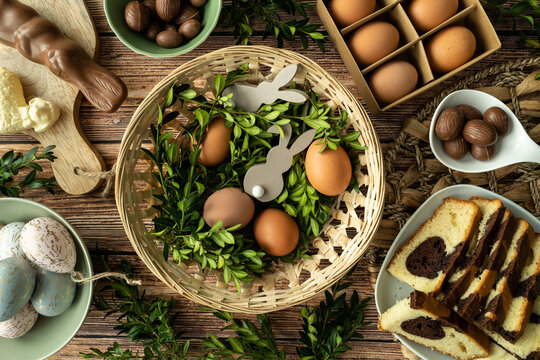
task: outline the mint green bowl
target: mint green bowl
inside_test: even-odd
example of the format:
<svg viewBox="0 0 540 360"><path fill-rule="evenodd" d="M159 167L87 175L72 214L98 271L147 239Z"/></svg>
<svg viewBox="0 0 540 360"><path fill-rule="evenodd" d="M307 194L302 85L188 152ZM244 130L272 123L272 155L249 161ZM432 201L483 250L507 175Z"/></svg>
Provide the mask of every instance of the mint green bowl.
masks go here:
<svg viewBox="0 0 540 360"><path fill-rule="evenodd" d="M204 42L215 28L219 19L222 5L222 0L208 0L202 9L201 31L197 36L178 47L174 48L164 48L158 45L153 41L147 39L143 33L136 32L127 27L124 18L124 11L125 5L132 0L104 0L104 8L107 19L110 26L116 35L123 43L134 51L138 53L157 58L168 57L174 57L191 51ZM186 2L189 0L182 0Z"/></svg>
<svg viewBox="0 0 540 360"><path fill-rule="evenodd" d="M0 358L12 360L32 360L45 359L53 355L71 341L82 325L89 310L92 298L93 284L89 282L78 285L74 301L67 311L57 317L45 317L40 315L34 327L25 335L17 339L0 338ZM84 243L75 230L64 218L54 211L43 205L29 200L18 198L0 198L0 223L5 224L18 221L27 222L38 217L48 217L56 220L63 224L72 234L77 250L77 260L75 270L81 272L86 276L92 276L92 266L89 253Z"/></svg>

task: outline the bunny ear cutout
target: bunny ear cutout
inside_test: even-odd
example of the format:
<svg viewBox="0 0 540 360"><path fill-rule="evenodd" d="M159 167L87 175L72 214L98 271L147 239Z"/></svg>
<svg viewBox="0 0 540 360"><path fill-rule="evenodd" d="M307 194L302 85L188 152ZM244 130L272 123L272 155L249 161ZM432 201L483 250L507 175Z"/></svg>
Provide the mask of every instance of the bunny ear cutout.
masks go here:
<svg viewBox="0 0 540 360"><path fill-rule="evenodd" d="M307 148L311 143L316 134L316 129L312 129L305 132L297 138L297 139L292 145L290 149L291 156L293 156L301 152Z"/></svg>
<svg viewBox="0 0 540 360"><path fill-rule="evenodd" d="M286 67L278 73L275 77L272 82L272 85L277 88L280 88L285 86L289 84L294 78L298 70L298 64L294 64Z"/></svg>
<svg viewBox="0 0 540 360"><path fill-rule="evenodd" d="M278 98L292 103L303 103L309 99L309 96L301 90L290 89L288 90L284 90L278 91Z"/></svg>

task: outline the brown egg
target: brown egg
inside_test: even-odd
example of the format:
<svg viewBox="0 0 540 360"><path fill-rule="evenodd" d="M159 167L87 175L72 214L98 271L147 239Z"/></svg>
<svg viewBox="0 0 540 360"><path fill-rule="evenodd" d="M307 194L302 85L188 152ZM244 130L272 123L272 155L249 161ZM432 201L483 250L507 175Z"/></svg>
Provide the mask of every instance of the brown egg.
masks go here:
<svg viewBox="0 0 540 360"><path fill-rule="evenodd" d="M295 249L299 241L299 229L294 219L283 210L269 208L262 211L256 218L253 225L255 238L260 247L268 254L274 256L283 256L288 254Z"/></svg>
<svg viewBox="0 0 540 360"><path fill-rule="evenodd" d="M468 29L462 26L452 26L443 29L435 34L428 42L426 48L428 59L433 70L438 73L444 73L449 72L459 67L464 64L472 58L476 49L476 39L473 33Z"/></svg>
<svg viewBox="0 0 540 360"><path fill-rule="evenodd" d="M362 26L352 33L348 41L348 45L353 55L358 63L363 66L369 66L397 49L400 37L399 32L395 26L385 22L371 22Z"/></svg>
<svg viewBox="0 0 540 360"><path fill-rule="evenodd" d="M230 187L219 190L213 193L205 202L203 210L203 217L208 226L212 226L220 220L223 221L223 226L227 228L241 223L240 229L244 227L250 222L253 217L255 209L254 201L250 196L239 189Z"/></svg>
<svg viewBox="0 0 540 360"><path fill-rule="evenodd" d="M401 98L414 90L418 81L418 73L415 67L406 61L396 60L386 63L374 70L369 79L369 85L374 96L382 104L389 104Z"/></svg>
<svg viewBox="0 0 540 360"><path fill-rule="evenodd" d="M335 196L346 190L350 182L352 174L352 167L350 159L344 149L339 145L336 151L327 147L321 154L320 150L323 148L323 144L319 145L320 139L316 139L310 146L307 151L305 161L306 174L309 181L314 188L319 192L328 196Z"/></svg>
<svg viewBox="0 0 540 360"><path fill-rule="evenodd" d="M375 10L376 0L330 0L328 6L329 11L336 24L340 27L345 27L371 14Z"/></svg>
<svg viewBox="0 0 540 360"><path fill-rule="evenodd" d="M407 13L416 28L421 31L426 32L436 27L457 13L459 3L458 0L411 0Z"/></svg>
<svg viewBox="0 0 540 360"><path fill-rule="evenodd" d="M201 145L201 152L198 161L200 163L207 166L216 166L225 160L230 153L229 139L233 129L225 127L225 119L220 117L212 120L209 124L205 135ZM191 146L193 149L193 144Z"/></svg>

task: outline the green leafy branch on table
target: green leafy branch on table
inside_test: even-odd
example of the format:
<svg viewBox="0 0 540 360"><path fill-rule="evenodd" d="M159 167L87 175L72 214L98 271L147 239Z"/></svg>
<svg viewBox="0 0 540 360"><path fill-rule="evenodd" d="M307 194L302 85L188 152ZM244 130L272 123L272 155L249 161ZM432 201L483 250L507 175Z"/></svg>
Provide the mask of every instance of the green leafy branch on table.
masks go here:
<svg viewBox="0 0 540 360"><path fill-rule="evenodd" d="M53 162L56 158L51 151L56 147L52 145L45 148L38 155L38 147L35 147L23 154L16 153L12 150L5 153L0 160L0 193L5 196L12 197L19 197L20 193L24 192L25 188L32 189L41 188L54 195L54 184L55 178L41 178L37 177L37 173L44 170L36 161L45 160ZM26 176L17 183L13 184L14 177L18 175L24 169L30 170Z"/></svg>
<svg viewBox="0 0 540 360"><path fill-rule="evenodd" d="M114 279L110 284L101 289L99 293L112 289L114 293L114 299L107 301L100 293L95 300L95 307L99 310L106 311L106 317L116 314L118 324L115 328L119 334L125 334L132 342L145 346L142 352L122 348L117 342L104 351L91 347L88 353L80 352L82 358L115 359L172 359L187 360L190 340L184 338L181 332L175 330L178 314L174 312L175 300L171 298L167 300L157 297L149 297L136 286L128 285L123 279ZM344 291L353 283L340 281L325 292L325 299L316 307L303 306L300 312L304 323L299 334L297 353L302 360L331 360L351 349L345 343L354 338L363 338L359 330L368 325L364 318L364 310L370 299L361 300L356 290L348 297ZM199 359L242 359L265 360L285 360L287 355L284 347L279 349L276 343L270 320L267 315L257 315L257 324L248 319L237 319L230 312L220 311L213 311L214 316L228 323L222 330L234 331L235 336L221 337L215 334L209 334L203 342ZM131 276L133 272L132 265L124 261L121 264L121 271ZM107 271L110 271L106 255L102 260Z"/></svg>
<svg viewBox="0 0 540 360"><path fill-rule="evenodd" d="M335 149L341 144L348 152L365 149L358 141L360 131L343 134L347 121L347 113L343 110L339 116L331 116L332 109L322 103L307 81L302 88L311 98L304 104L293 104L282 101L262 106L257 112L251 113L232 107L232 94L224 95L224 91L233 81L245 77L248 70L248 63L225 75L218 74L214 80L215 98L207 99L185 84L171 87L166 97L164 107L160 108L157 124L151 126L153 150L141 149L155 165L154 177L161 187L162 193L153 196L159 203L153 207L159 212L153 220L155 229L150 235L157 237L163 245L163 255L166 260L172 255L173 261L195 260L204 268L222 270L225 282L233 281L240 293L242 282L253 282L253 275L261 275L271 264L273 259L260 249L249 232L249 226L239 232L231 232L239 226L224 229L221 221L208 229L201 214L204 202L213 191L232 186L241 188L244 175L255 164L266 161L266 155L271 147L271 140L279 135L270 133L266 130L275 125L282 133L281 125L291 124L294 138L311 128L318 130L315 138L325 142L325 147ZM292 167L284 176L288 180L281 195L270 205L282 208L297 220L301 235L298 247L292 254L281 258L285 261L308 257L310 235L318 235L320 227L327 219L333 199L320 194L307 182L302 156L296 156ZM212 169L197 162L201 151L200 145L210 121L217 116L223 118L227 127L232 128L229 159ZM190 140L190 146L180 146L173 138L173 131L167 131L167 124L175 119L180 113L169 109L177 103L190 109L197 120L185 125L185 134ZM352 175L351 186L357 189L356 178Z"/></svg>
<svg viewBox="0 0 540 360"><path fill-rule="evenodd" d="M252 21L258 17L265 27L262 35L264 39L271 35L275 37L279 48L283 47L285 41L292 41L299 38L304 49L307 49L310 38L324 53L326 37L317 30L322 26L319 24L309 23L310 19L305 12L313 8L313 6L302 1L292 0L232 0L231 4L224 5L222 12L221 25L232 29L232 33L235 39L237 44L250 44L250 39L253 35L254 31ZM299 15L299 18L294 18L287 21L283 21L280 12L291 16Z"/></svg>
<svg viewBox="0 0 540 360"><path fill-rule="evenodd" d="M498 0L481 0L481 2L484 6L496 9L499 13L499 20L503 17L508 17L512 19L513 31L518 33L520 37L519 44L524 47L529 48L536 54L540 53L540 8L537 0L522 0L518 1ZM531 26L531 30L528 32L521 31L517 32L516 28L518 19L521 19Z"/></svg>

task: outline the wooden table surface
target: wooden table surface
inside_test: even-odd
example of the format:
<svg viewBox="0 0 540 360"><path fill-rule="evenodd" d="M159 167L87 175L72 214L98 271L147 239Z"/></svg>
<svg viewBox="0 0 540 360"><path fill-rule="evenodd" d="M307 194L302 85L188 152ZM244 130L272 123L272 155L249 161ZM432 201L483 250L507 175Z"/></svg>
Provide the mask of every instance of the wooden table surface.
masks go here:
<svg viewBox="0 0 540 360"><path fill-rule="evenodd" d="M99 113L84 98L81 105L81 124L88 137L102 154L110 168L115 162L123 133L135 109L155 83L174 69L197 56L222 47L234 45L234 40L226 30L217 28L206 42L190 53L171 59L155 59L136 54L119 41L107 23L103 8L102 0L87 0L87 4L99 33L100 47L99 62L122 78L129 89L129 97L123 106L114 114ZM191 348L194 356L198 353L198 346L207 333L219 331L223 323L210 314L197 312L198 306L179 295L175 295L155 278L134 253L124 232L112 194L104 199L97 194L85 196L70 196L58 189L57 195L52 196L42 191L29 191L22 196L41 202L62 214L78 231L91 251L97 246L101 249L108 249L113 265L121 259L129 260L135 265L136 276L141 279L148 293L176 297L180 314L177 325L185 332L185 336L193 339ZM104 313L92 310L75 338L63 349L51 358L58 359L79 358L79 352L87 351L90 346L105 349L116 341L123 346L140 349L132 344L123 336L116 336L114 317L103 319ZM399 345L390 334L382 333L372 324L363 330L364 339L351 342L352 350L342 357L348 359L404 359ZM451 84L453 80L449 80L425 94L383 114L371 118L383 145L391 141L400 131L404 119L418 111L425 102ZM350 89L356 96L360 96L338 53L332 43L327 43L327 50L324 54L311 44L309 50L303 50L298 42L286 44L286 48L297 51L313 59ZM458 75L460 77L473 73L484 67L530 55L529 51L521 49L516 45L517 36L511 32L511 22L504 21L495 25L503 45L502 49L493 55ZM279 346L286 346L291 359L296 357L295 347L301 320L298 306L291 309L270 314ZM24 151L35 145L35 140L23 135L0 136L0 153L10 150ZM351 279L363 297L373 296L366 260L362 259ZM367 320L376 324L377 315L374 301L371 301L366 313ZM262 40L256 37L252 43L274 46L274 39ZM314 11L311 15L314 21L319 21ZM497 18L495 12L489 12L491 19ZM102 268L96 264L95 269L98 273ZM309 302L315 305L321 298ZM51 168L46 168L48 176Z"/></svg>

